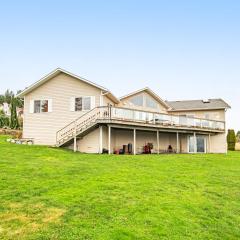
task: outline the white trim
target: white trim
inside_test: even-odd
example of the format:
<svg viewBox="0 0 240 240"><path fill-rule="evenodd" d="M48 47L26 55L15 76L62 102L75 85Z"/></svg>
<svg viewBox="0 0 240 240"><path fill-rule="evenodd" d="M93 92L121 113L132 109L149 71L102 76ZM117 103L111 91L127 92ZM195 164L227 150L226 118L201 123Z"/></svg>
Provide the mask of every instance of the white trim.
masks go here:
<svg viewBox="0 0 240 240"><path fill-rule="evenodd" d="M53 105L52 107L53 103L53 100L51 99L47 99L48 101L48 112L52 112L53 110Z"/></svg>
<svg viewBox="0 0 240 240"><path fill-rule="evenodd" d="M37 98L35 99L31 99L30 102L30 111L28 112L35 114L44 114L51 113L52 111L52 99L44 98ZM47 112L43 112L42 109L42 101L47 101L48 105L48 110ZM40 101L40 112L35 112L35 108L34 110L35 105L35 101ZM49 105L51 104L51 106ZM49 107L50 106L50 109Z"/></svg>
<svg viewBox="0 0 240 240"><path fill-rule="evenodd" d="M95 96L90 96L90 100L91 98L90 102L91 100L90 105L91 111L94 107L95 108L96 103Z"/></svg>
<svg viewBox="0 0 240 240"><path fill-rule="evenodd" d="M228 108L190 108L188 109L170 109L167 111L172 112L180 112L195 111L202 111L217 110L223 110Z"/></svg>
<svg viewBox="0 0 240 240"><path fill-rule="evenodd" d="M34 101L32 98L29 102L29 113L32 113L30 114L34 113ZM25 97L24 98L25 100Z"/></svg>
<svg viewBox="0 0 240 240"><path fill-rule="evenodd" d="M73 112L75 112L75 97L70 97L70 101L69 104L70 102L69 108L70 106L70 111Z"/></svg>

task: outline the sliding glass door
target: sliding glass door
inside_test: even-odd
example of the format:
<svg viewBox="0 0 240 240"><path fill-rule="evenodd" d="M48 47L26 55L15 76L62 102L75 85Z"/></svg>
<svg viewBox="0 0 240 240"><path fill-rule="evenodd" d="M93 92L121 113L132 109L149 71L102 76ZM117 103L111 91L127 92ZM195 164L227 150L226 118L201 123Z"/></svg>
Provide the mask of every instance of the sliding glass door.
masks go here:
<svg viewBox="0 0 240 240"><path fill-rule="evenodd" d="M196 150L196 153L206 153L206 138L205 136L197 135L196 138L196 144L194 140L194 136L189 136L188 141L188 152L191 153L195 153Z"/></svg>

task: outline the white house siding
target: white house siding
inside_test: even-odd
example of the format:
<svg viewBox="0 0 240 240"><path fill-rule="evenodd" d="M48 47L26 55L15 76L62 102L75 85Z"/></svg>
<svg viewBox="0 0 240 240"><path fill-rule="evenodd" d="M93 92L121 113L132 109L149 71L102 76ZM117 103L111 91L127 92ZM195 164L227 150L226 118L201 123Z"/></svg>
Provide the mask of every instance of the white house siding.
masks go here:
<svg viewBox="0 0 240 240"><path fill-rule="evenodd" d="M103 96L103 106L107 106L110 105L114 106L115 104L113 101L106 96Z"/></svg>
<svg viewBox="0 0 240 240"><path fill-rule="evenodd" d="M90 96L95 96L95 106L99 106L100 100L100 96L101 90L93 86L79 80L64 73L60 73L60 74L56 76L42 85L25 96L24 118L23 137L26 138L33 138L35 143L35 144L52 145L56 144L56 132L75 119L86 112L76 112L70 111L70 101L71 97ZM30 100L37 100L40 99L52 99L52 112L44 113L29 113L30 104Z"/></svg>
<svg viewBox="0 0 240 240"><path fill-rule="evenodd" d="M170 112L170 114L179 115L192 115L197 118L205 118L205 114L207 114L209 115L209 119L220 121L225 121L225 110L200 110L196 111L197 110L193 111L184 111L174 112Z"/></svg>
<svg viewBox="0 0 240 240"><path fill-rule="evenodd" d="M210 137L210 152L213 153L227 153L227 147L226 134L224 133L222 134L217 134Z"/></svg>
<svg viewBox="0 0 240 240"><path fill-rule="evenodd" d="M99 153L99 128L97 128L86 135L82 138L77 141L77 151L79 151L85 153Z"/></svg>

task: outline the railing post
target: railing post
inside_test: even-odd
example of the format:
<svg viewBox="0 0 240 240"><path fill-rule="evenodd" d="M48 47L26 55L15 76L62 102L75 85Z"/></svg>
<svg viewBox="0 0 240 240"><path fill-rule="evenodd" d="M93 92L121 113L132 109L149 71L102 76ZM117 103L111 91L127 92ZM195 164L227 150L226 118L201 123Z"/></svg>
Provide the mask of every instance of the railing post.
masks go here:
<svg viewBox="0 0 240 240"><path fill-rule="evenodd" d="M108 108L108 118L110 122L111 119L111 105L109 105Z"/></svg>

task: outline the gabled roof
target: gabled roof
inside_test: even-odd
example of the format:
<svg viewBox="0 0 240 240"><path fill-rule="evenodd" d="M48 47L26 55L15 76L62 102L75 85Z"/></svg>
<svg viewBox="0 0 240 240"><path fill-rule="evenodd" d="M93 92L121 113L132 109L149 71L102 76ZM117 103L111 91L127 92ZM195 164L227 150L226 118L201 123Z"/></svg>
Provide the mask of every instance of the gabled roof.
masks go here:
<svg viewBox="0 0 240 240"><path fill-rule="evenodd" d="M103 91L103 93L109 97L113 102L118 103L119 101L120 100L116 97L107 89L86 79L79 76L71 73L63 69L59 68L57 68L33 84L18 94L17 97L22 97L25 95L29 93L49 80L61 73L67 74L68 75L79 80L95 87Z"/></svg>
<svg viewBox="0 0 240 240"><path fill-rule="evenodd" d="M166 102L160 98L157 94L153 92L150 88L146 87L146 88L141 89L134 92L128 94L122 97L120 97L120 101L127 98L140 93L142 92L146 92L150 95L156 100L166 107L168 110L170 107L167 102Z"/></svg>
<svg viewBox="0 0 240 240"><path fill-rule="evenodd" d="M166 101L167 104L171 106L172 109L168 111L176 111L195 110L201 110L220 109L226 109L231 108L224 100L220 99L209 99L207 100L193 100L175 101Z"/></svg>

